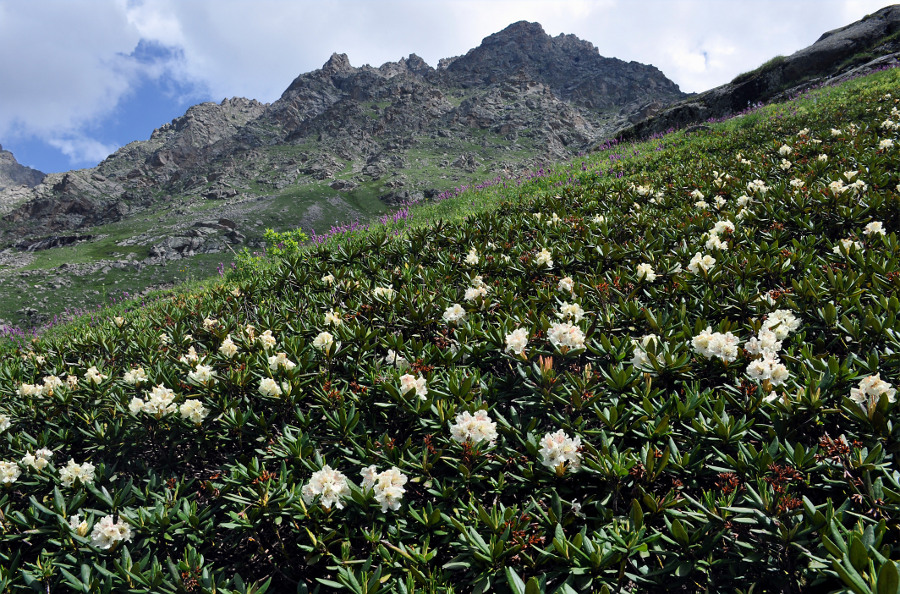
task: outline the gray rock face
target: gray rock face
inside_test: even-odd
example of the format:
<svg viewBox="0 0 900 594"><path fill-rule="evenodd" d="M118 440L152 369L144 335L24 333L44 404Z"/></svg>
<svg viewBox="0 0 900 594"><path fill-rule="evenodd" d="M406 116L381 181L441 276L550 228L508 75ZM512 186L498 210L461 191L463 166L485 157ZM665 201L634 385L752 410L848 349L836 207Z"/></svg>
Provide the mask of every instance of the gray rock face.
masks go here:
<svg viewBox="0 0 900 594"><path fill-rule="evenodd" d="M520 21L484 39L481 45L449 63L443 70L446 79L465 88L499 82L520 71L529 78L545 85L558 97L580 106L596 109L620 107L651 95L664 101L678 99L683 95L675 84L652 66L600 56L598 49L590 43L571 35L561 34L554 38L546 34L540 24Z"/></svg>
<svg viewBox="0 0 900 594"><path fill-rule="evenodd" d="M890 38L900 30L900 4L884 8L850 25L825 33L812 45L789 56L773 60L754 71L738 77L729 83L676 103L618 131L619 135L626 139L638 138L713 118L717 118L740 112L753 104L772 100L791 93L795 88L809 86L839 76L852 69L858 74L865 74L865 64L870 63L872 69L898 63L900 56L900 41Z"/></svg>
<svg viewBox="0 0 900 594"><path fill-rule="evenodd" d="M40 183L45 174L35 169L19 164L11 152L4 150L0 145L0 191L10 188L20 186L33 187Z"/></svg>

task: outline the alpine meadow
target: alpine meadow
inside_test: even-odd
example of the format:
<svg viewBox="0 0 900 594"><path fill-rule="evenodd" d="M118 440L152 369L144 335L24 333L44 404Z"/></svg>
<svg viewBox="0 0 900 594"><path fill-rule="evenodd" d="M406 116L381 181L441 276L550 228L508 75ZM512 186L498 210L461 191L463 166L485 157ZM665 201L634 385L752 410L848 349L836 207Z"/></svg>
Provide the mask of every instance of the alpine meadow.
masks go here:
<svg viewBox="0 0 900 594"><path fill-rule="evenodd" d="M312 239L299 231L269 232L265 251L239 251L233 270L52 327L37 337L8 336L0 345L0 586L3 592L167 593L395 592L408 593L816 592L893 593L900 591L900 429L896 391L900 384L900 68L888 68L833 85L822 85L732 117L628 142L609 141L582 156L521 175L501 175Z"/></svg>

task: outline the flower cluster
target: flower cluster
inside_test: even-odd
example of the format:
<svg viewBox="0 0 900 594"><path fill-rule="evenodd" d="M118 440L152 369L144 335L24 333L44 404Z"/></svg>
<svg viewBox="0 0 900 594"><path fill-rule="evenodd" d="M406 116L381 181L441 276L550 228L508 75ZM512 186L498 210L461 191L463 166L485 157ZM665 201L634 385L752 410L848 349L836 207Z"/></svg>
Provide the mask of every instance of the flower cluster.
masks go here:
<svg viewBox="0 0 900 594"><path fill-rule="evenodd" d="M21 473L19 466L16 462L6 461L0 461L0 484L9 484L13 483L17 480Z"/></svg>
<svg viewBox="0 0 900 594"><path fill-rule="evenodd" d="M322 469L314 473L307 484L302 487L301 492L304 502L308 505L317 500L326 510L335 507L342 510L343 504L341 500L350 494L349 484L345 475L326 464Z"/></svg>
<svg viewBox="0 0 900 594"><path fill-rule="evenodd" d="M129 407L130 412L135 415L141 412L152 415L159 419L164 415L176 412L177 406L174 402L176 398L174 391L162 385L156 385L147 395L146 400L136 397L132 398Z"/></svg>
<svg viewBox="0 0 900 594"><path fill-rule="evenodd" d="M518 356L522 356L524 354L524 350L528 342L528 333L526 329L522 328L518 328L505 336L506 350Z"/></svg>
<svg viewBox="0 0 900 594"><path fill-rule="evenodd" d="M130 541L132 537L132 531L130 525L121 520L115 521L113 515L106 515L94 525L91 535L91 544L96 547L103 550L107 550L113 547L120 542Z"/></svg>
<svg viewBox="0 0 900 594"><path fill-rule="evenodd" d="M726 362L732 362L736 360L740 343L739 339L730 332L723 333L717 332L713 333L709 325L703 332L693 338L692 345L695 352L707 358L717 357Z"/></svg>
<svg viewBox="0 0 900 594"><path fill-rule="evenodd" d="M89 462L85 462L81 464L76 463L74 459L70 459L66 466L59 469L59 475L61 483L65 488L74 485L76 480L85 485L93 482L95 475L95 466Z"/></svg>
<svg viewBox="0 0 900 594"><path fill-rule="evenodd" d="M426 379L420 375L418 378L410 374L405 374L400 377L400 393L404 395L412 391L419 397L424 400L428 392L426 384Z"/></svg>
<svg viewBox="0 0 900 594"><path fill-rule="evenodd" d="M880 378L880 374L876 374L863 377L856 388L851 388L850 395L850 399L864 408L876 404L882 395L886 396L889 402L893 403L895 400L896 389Z"/></svg>
<svg viewBox="0 0 900 594"><path fill-rule="evenodd" d="M562 351L570 349L579 349L584 348L585 335L579 327L574 325L570 322L553 323L550 328L547 334L552 345Z"/></svg>
<svg viewBox="0 0 900 594"><path fill-rule="evenodd" d="M382 507L382 511L385 512L390 509L395 511L399 509L405 490L404 486L409 479L396 466L379 473L373 464L361 471L363 489L373 491L375 499Z"/></svg>
<svg viewBox="0 0 900 594"><path fill-rule="evenodd" d="M23 466L29 466L38 471L40 471L48 465L53 455L53 451L46 448L41 448L33 453L27 453L20 461Z"/></svg>
<svg viewBox="0 0 900 594"><path fill-rule="evenodd" d="M478 409L474 415L466 411L458 414L450 428L452 439L459 443L468 443L475 445L483 441L493 444L497 438L496 424L490 417L484 409Z"/></svg>
<svg viewBox="0 0 900 594"><path fill-rule="evenodd" d="M634 349L632 358L630 362L637 370L647 373L652 373L655 371L653 365L653 361L659 362L656 356L656 352L660 345L659 337L655 334L649 334L642 337L639 340L631 339L631 343ZM651 352L647 352L649 348Z"/></svg>
<svg viewBox="0 0 900 594"><path fill-rule="evenodd" d="M701 270L704 272L709 272L716 263L716 259L710 255L704 255L697 251L692 258L688 266L688 270L697 275Z"/></svg>
<svg viewBox="0 0 900 594"><path fill-rule="evenodd" d="M562 476L566 471L575 472L581 468L581 441L579 436L571 438L561 429L553 433L546 433L540 441L541 446L538 452L541 458L541 463L545 466L554 470L558 476Z"/></svg>

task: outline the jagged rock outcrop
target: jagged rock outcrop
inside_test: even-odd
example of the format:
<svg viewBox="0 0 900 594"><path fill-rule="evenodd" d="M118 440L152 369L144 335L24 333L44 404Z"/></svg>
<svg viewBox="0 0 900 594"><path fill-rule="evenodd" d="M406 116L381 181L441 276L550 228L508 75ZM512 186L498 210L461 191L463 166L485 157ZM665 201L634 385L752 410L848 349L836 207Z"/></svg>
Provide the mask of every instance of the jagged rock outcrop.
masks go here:
<svg viewBox="0 0 900 594"><path fill-rule="evenodd" d="M863 74L868 70L900 63L900 4L884 8L854 23L825 33L813 44L786 57L777 57L755 70L737 77L729 83L673 104L618 131L618 136L627 139L639 138L704 121L710 118L721 118L741 111L754 104L773 100L803 88L840 76L853 69L856 74Z"/></svg>
<svg viewBox="0 0 900 594"><path fill-rule="evenodd" d="M19 164L11 152L4 150L0 145L0 191L8 188L21 186L32 187L40 183L45 174L35 169Z"/></svg>
<svg viewBox="0 0 900 594"><path fill-rule="evenodd" d="M622 107L650 96L666 101L677 99L683 95L675 84L653 66L600 56L598 49L589 42L572 35L561 34L554 38L546 34L540 24L521 21L485 38L480 46L449 62L442 70L445 79L463 87L485 86L504 80L514 73L523 71L528 78L546 85L557 97L575 104L597 110Z"/></svg>

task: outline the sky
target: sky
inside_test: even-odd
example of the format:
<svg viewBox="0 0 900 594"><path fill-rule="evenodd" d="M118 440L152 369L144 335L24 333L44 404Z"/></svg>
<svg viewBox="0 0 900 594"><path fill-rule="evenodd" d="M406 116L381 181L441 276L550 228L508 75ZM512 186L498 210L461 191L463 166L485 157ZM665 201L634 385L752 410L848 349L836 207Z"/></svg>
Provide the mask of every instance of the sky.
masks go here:
<svg viewBox="0 0 900 594"><path fill-rule="evenodd" d="M700 92L721 84L777 55L788 55L815 42L822 33L852 23L890 3L884 0L83 0L0 0L0 146L13 152L19 162L48 173L93 166L130 141L148 139L152 131L198 103L240 96L272 103L297 75L320 68L333 52L348 54L352 66L377 65L416 53L434 67L440 58L461 55L480 44L482 39L521 19L540 23L549 35L573 34L594 44L603 56L655 65L686 92Z"/></svg>

